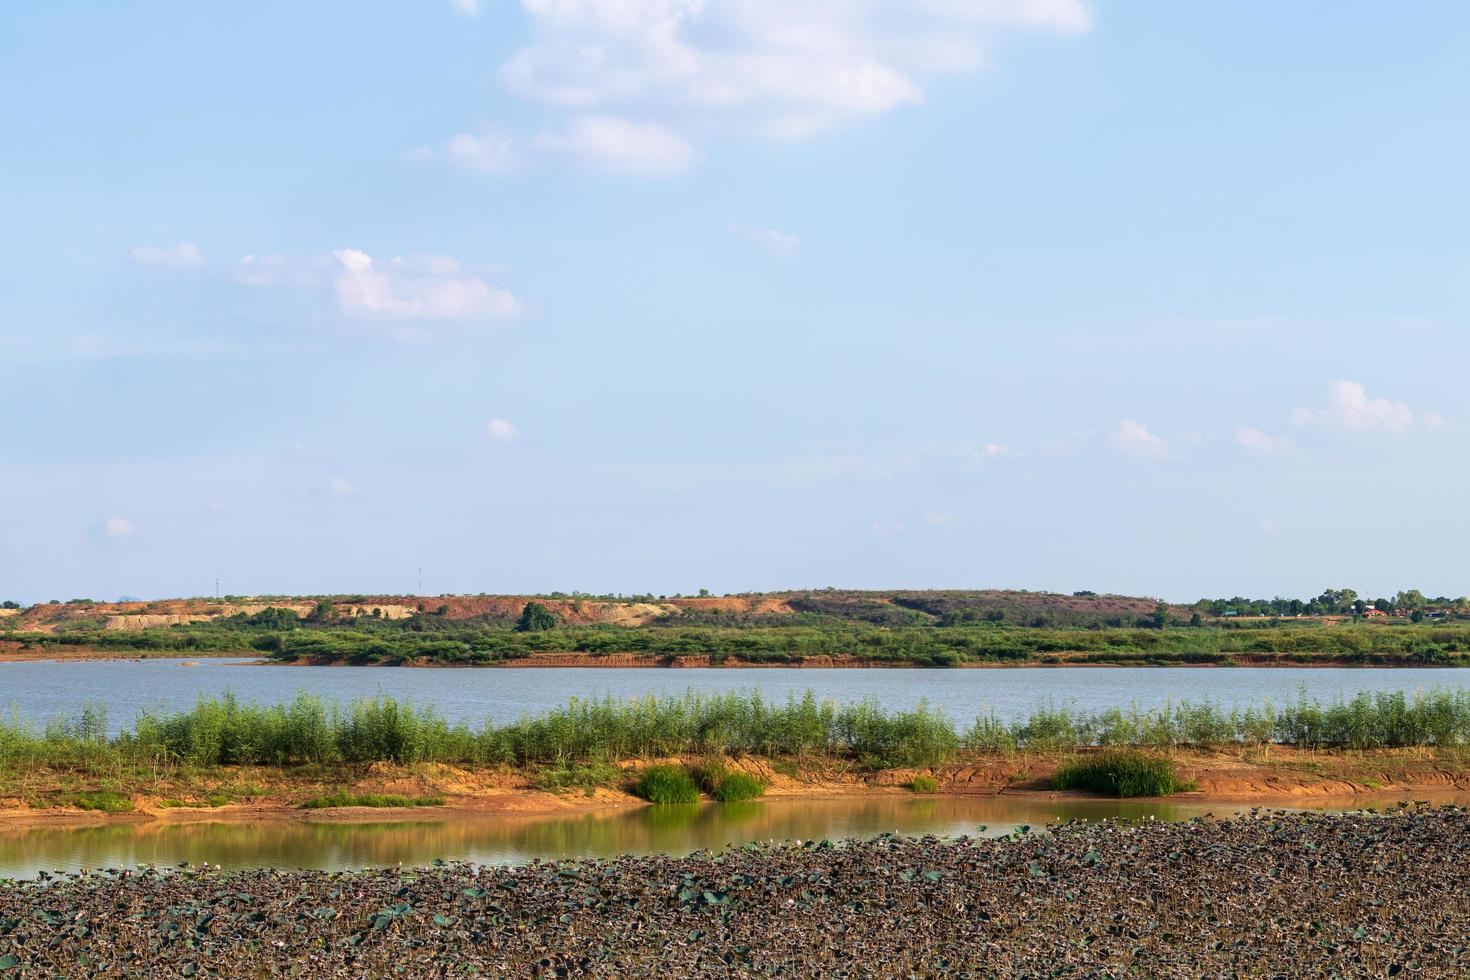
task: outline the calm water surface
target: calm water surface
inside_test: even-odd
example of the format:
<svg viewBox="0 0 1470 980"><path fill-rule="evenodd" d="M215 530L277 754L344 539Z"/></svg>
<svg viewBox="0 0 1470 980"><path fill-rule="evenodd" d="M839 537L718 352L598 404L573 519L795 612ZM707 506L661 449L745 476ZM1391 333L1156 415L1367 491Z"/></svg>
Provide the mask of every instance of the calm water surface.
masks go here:
<svg viewBox="0 0 1470 980"><path fill-rule="evenodd" d="M680 695L691 690L704 692L755 691L777 700L813 690L819 698L850 702L873 696L886 708L911 708L923 699L965 726L978 715L992 712L1011 720L1047 701L1094 710L1115 707L1156 707L1170 700L1217 701L1227 706L1295 699L1298 689L1327 702L1359 692L1470 688L1470 670L1366 668L1055 668L960 669L695 669L617 668L450 669L264 666L240 659L44 662L0 663L0 710L38 722L77 714L88 702L105 704L113 731L129 727L140 711L187 709L201 696L233 692L243 700L277 704L304 690L341 703L365 696L388 695L434 707L451 720L479 724L488 718L502 723L564 705L570 697L627 699L652 694Z"/></svg>
<svg viewBox="0 0 1470 980"><path fill-rule="evenodd" d="M559 817L506 817L367 824L283 821L121 824L88 827L0 829L0 877L33 877L39 872L208 862L230 868L255 867L341 869L396 865L423 866L438 858L486 863L524 863L528 861L643 853L682 854L752 841L874 836L880 833L995 836L1027 824L1039 830L1060 819L1182 820L1210 813L1220 817L1246 808L1237 805L1002 797L876 798L872 799L778 800L738 804L643 807Z"/></svg>

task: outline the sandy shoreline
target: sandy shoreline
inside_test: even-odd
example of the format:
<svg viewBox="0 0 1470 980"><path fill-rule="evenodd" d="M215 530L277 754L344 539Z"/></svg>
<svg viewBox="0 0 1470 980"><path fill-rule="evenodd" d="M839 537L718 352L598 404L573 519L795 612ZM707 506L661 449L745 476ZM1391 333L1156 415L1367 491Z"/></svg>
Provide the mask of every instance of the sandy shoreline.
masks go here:
<svg viewBox="0 0 1470 980"><path fill-rule="evenodd" d="M536 789L527 774L503 769L430 763L395 767L383 764L321 773L259 767L219 767L193 779L196 798L219 786L258 784L259 792L221 806L164 805L169 796L189 798L189 787L140 785L127 795L134 809L121 813L101 813L64 805L65 793L91 788L90 778L58 771L43 780L55 805L34 806L43 795L0 789L0 827L166 822L287 821L333 823L390 819L431 821L506 816L553 816L642 807L648 804L618 787L555 792ZM1470 758L1437 756L1426 750L1315 753L1273 745L1268 752L1178 752L1174 757L1181 776L1197 788L1165 798L1170 802L1199 804L1220 803L1351 808L1379 802L1470 794ZM914 797L909 785L919 774L934 778L940 796L1017 797L1041 800L1097 799L1088 793L1053 791L1049 780L1069 753L974 756L939 766L860 773L833 766L790 775L790 765L757 758L729 759L726 765L758 777L768 784L767 801L869 797ZM402 808L382 807L303 808L303 800L337 788L350 792L439 797L444 806ZM693 763L700 760L675 758L622 763L628 773L655 761Z"/></svg>

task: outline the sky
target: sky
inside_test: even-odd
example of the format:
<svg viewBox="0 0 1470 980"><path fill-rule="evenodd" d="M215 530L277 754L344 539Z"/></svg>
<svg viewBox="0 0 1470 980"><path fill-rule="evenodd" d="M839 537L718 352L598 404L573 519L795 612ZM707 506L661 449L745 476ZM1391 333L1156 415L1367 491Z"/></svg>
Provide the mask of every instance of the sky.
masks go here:
<svg viewBox="0 0 1470 980"><path fill-rule="evenodd" d="M1470 593L1465 491L1470 445L1470 180L1470 5L1450 1L1185 4L1163 0L262 0L243 5L146 0L51 0L0 7L0 600L293 593L730 592L812 587L1090 589L1186 601L1208 595L1314 595L1325 587Z"/></svg>

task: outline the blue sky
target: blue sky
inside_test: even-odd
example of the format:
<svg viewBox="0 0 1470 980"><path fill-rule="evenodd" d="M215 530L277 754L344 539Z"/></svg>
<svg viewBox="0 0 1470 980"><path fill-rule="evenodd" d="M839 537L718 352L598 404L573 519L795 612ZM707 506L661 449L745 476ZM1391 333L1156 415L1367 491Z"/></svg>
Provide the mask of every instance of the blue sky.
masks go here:
<svg viewBox="0 0 1470 980"><path fill-rule="evenodd" d="M221 4L55 0L0 9L0 509L0 598L53 599L229 593L407 591L450 592L561 590L670 593L828 586L1085 588L1183 598L1240 593L1305 595L1329 586L1464 594L1470 285L1467 209L1470 8L1454 3L1194 4L1065 0L450 0Z"/></svg>

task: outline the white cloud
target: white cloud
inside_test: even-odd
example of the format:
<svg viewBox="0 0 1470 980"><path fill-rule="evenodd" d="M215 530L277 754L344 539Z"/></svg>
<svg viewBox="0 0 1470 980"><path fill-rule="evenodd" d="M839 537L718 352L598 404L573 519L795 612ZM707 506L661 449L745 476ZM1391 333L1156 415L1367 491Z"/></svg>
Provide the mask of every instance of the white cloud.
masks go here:
<svg viewBox="0 0 1470 980"><path fill-rule="evenodd" d="M1414 415L1405 403L1380 397L1369 397L1364 384L1342 380L1332 382L1328 387L1325 408L1298 407L1292 411L1292 422L1299 426L1325 425L1352 433L1384 432L1401 434L1410 430L1414 424ZM1443 417L1435 415L1436 423L1425 422L1431 429L1444 424Z"/></svg>
<svg viewBox="0 0 1470 980"><path fill-rule="evenodd" d="M333 477L328 480L328 488L333 495L340 496L345 496L353 492L354 488L348 481L340 477Z"/></svg>
<svg viewBox="0 0 1470 980"><path fill-rule="evenodd" d="M1141 458L1161 458L1167 454L1167 445L1164 440L1150 432L1144 424L1130 419L1123 419L1118 423L1110 437L1110 444L1121 453Z"/></svg>
<svg viewBox="0 0 1470 980"><path fill-rule="evenodd" d="M565 157L589 169L623 175L653 177L673 176L686 171L694 162L696 154L692 145L680 134L660 124L604 115L590 115L573 118L559 131L541 133L535 139L532 146L543 153Z"/></svg>
<svg viewBox="0 0 1470 980"><path fill-rule="evenodd" d="M1258 453L1273 453L1281 451L1289 446L1289 442L1286 438L1273 436L1259 429L1250 426L1240 425L1235 428L1233 435L1234 442L1241 447Z"/></svg>
<svg viewBox="0 0 1470 980"><path fill-rule="evenodd" d="M355 249L342 249L333 253L342 267L333 283L339 308L348 316L361 318L455 320L500 319L514 316L520 309L518 301L508 290L491 285L480 277L459 275L458 262L452 258L434 256L395 258L379 263L366 253Z"/></svg>
<svg viewBox="0 0 1470 980"><path fill-rule="evenodd" d="M325 288L330 285L340 311L352 319L428 321L473 321L511 318L521 311L520 302L510 290L489 283L481 274L465 270L456 257L433 255L407 255L380 261L358 249L339 249L330 255L298 257L278 255L263 256L247 255L237 262L232 274L236 282L255 287ZM417 340L417 335L409 333L403 336Z"/></svg>
<svg viewBox="0 0 1470 980"><path fill-rule="evenodd" d="M590 171L638 177L671 177L689 170L698 155L690 142L678 132L656 122L594 114L574 117L557 128L542 130L528 139L487 124L477 132L454 135L437 151L426 147L406 154L410 160L442 159L462 169L492 175L509 175L532 163L564 162Z"/></svg>
<svg viewBox="0 0 1470 980"><path fill-rule="evenodd" d="M477 17L481 10L479 0L450 0L451 6L459 13L469 17Z"/></svg>
<svg viewBox="0 0 1470 980"><path fill-rule="evenodd" d="M285 286L303 288L325 285L329 281L332 265L330 256L295 257L277 254L261 256L249 254L238 259L230 275L237 283L257 287L274 287Z"/></svg>
<svg viewBox="0 0 1470 980"><path fill-rule="evenodd" d="M184 271L195 269L205 265L205 256L197 246L189 242L182 242L173 248L160 248L149 246L136 247L130 250L129 255L132 261L138 265Z"/></svg>
<svg viewBox="0 0 1470 980"><path fill-rule="evenodd" d="M958 520L955 514L943 512L931 512L925 513L922 517L923 523L929 526L950 526L956 524Z"/></svg>
<svg viewBox="0 0 1470 980"><path fill-rule="evenodd" d="M119 539L132 536L135 530L133 523L128 518L111 516L104 519L95 529L97 536L108 539Z"/></svg>
<svg viewBox="0 0 1470 980"><path fill-rule="evenodd" d="M995 443L985 443L981 449L981 454L986 457L993 458L1008 454L1009 450L1006 446Z"/></svg>
<svg viewBox="0 0 1470 980"><path fill-rule="evenodd" d="M520 436L519 430L510 422L499 418L492 418L486 425L486 434L492 440L502 442L512 441Z"/></svg>
<svg viewBox="0 0 1470 980"><path fill-rule="evenodd" d="M1451 423L1443 415L1433 412L1428 412L1423 415L1422 422L1427 429L1434 431L1446 427Z"/></svg>
<svg viewBox="0 0 1470 980"><path fill-rule="evenodd" d="M1028 30L1073 35L1091 29L1092 16L1082 0L752 0L520 0L532 37L500 67L500 80L512 94L574 117L527 141L536 147L600 161L612 172L659 176L680 173L696 160L693 142L729 136L799 139L924 101L927 84L935 77L983 70L993 43L1000 35ZM459 162L492 160L495 167L475 167L503 174L504 147L465 133L449 142L443 155Z"/></svg>
<svg viewBox="0 0 1470 980"><path fill-rule="evenodd" d="M518 137L486 126L478 134L464 133L454 136L444 144L443 155L448 161L464 169L490 174L501 175L512 173L522 167L525 150ZM433 151L426 148L418 153L431 159L434 155Z"/></svg>
<svg viewBox="0 0 1470 980"><path fill-rule="evenodd" d="M796 257L800 252L802 244L798 237L789 233L773 229L750 228L733 223L730 227L731 232L758 246L775 258L787 259Z"/></svg>

